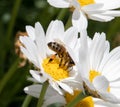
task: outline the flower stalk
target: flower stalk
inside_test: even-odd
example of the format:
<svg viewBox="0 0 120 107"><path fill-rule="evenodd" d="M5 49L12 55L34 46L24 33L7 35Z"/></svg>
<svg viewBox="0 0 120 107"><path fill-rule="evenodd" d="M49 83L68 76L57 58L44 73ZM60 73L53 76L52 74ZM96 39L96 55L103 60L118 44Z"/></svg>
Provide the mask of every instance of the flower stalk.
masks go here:
<svg viewBox="0 0 120 107"><path fill-rule="evenodd" d="M16 71L18 69L19 59L19 58L15 60L15 61L8 71L3 78L0 83L0 92L1 94L3 90L7 83Z"/></svg>
<svg viewBox="0 0 120 107"><path fill-rule="evenodd" d="M42 106L45 94L49 85L48 81L47 81L43 83L41 92L38 100L37 107L41 107Z"/></svg>
<svg viewBox="0 0 120 107"><path fill-rule="evenodd" d="M59 20L64 19L65 16L68 10L69 9L62 9L58 15L57 18Z"/></svg>
<svg viewBox="0 0 120 107"><path fill-rule="evenodd" d="M32 99L32 96L28 95L27 95L22 105L22 107L28 107Z"/></svg>
<svg viewBox="0 0 120 107"><path fill-rule="evenodd" d="M76 98L72 100L74 101L72 101L69 103L68 103L66 107L73 107L79 102L88 96L82 92L80 94L79 93L77 97L74 97Z"/></svg>

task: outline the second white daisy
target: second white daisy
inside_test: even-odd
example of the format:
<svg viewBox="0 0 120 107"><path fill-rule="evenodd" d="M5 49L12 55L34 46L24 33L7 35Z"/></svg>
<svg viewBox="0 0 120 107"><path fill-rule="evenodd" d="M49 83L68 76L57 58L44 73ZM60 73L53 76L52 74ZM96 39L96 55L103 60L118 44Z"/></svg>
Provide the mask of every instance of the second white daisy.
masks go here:
<svg viewBox="0 0 120 107"><path fill-rule="evenodd" d="M72 53L71 55L75 62L78 69L79 74L77 78L76 78L79 82L79 78L80 78L82 78L83 82L83 92L84 90L86 94L91 96L93 99L94 106L95 105L99 105L100 107L104 107L104 105L106 105L110 106L110 102L111 104L119 107L120 101L120 94L119 96L120 90L120 65L119 67L120 61L120 47L118 47L109 52L110 50L109 42L107 40L106 42L106 37L104 33L95 33L94 37L92 41L90 40L88 45L87 35L86 31L83 31L80 40L81 43L80 48L77 55L73 51L69 50L70 53ZM81 83L81 79L80 79L80 83Z"/></svg>

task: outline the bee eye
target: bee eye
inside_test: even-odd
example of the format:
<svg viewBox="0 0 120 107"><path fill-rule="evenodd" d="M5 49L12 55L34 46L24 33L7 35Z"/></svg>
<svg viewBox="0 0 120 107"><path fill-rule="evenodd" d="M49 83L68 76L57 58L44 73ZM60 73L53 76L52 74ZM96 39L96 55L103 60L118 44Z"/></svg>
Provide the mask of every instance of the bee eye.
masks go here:
<svg viewBox="0 0 120 107"><path fill-rule="evenodd" d="M48 45L48 47L52 47L52 42L50 42L46 45Z"/></svg>

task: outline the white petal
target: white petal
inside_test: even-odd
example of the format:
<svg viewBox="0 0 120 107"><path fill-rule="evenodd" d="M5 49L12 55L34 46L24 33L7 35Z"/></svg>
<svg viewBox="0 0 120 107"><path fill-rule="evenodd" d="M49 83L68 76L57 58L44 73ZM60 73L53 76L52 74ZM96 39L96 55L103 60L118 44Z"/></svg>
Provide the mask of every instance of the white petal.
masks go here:
<svg viewBox="0 0 120 107"><path fill-rule="evenodd" d="M64 97L60 95L55 95L53 94L50 98L45 100L42 106L43 107L47 107L49 105L50 106L52 104L56 103L60 103L60 106L64 106L66 103L66 101Z"/></svg>
<svg viewBox="0 0 120 107"><path fill-rule="evenodd" d="M100 14L90 14L87 16L91 19L102 22L107 22L112 20L113 19L115 18L111 16L108 16Z"/></svg>
<svg viewBox="0 0 120 107"><path fill-rule="evenodd" d="M42 83L46 81L48 79L44 76L46 75L42 75L44 74L34 70L30 70L30 73L34 79L35 78L38 82Z"/></svg>
<svg viewBox="0 0 120 107"><path fill-rule="evenodd" d="M57 20L53 21L52 20L48 27L46 34L46 41L47 43L51 42L55 42L56 38L58 41L60 39L62 41L64 37L63 38L64 34L64 26L62 22ZM52 54L56 54L54 52L47 47L47 51L48 55Z"/></svg>
<svg viewBox="0 0 120 107"><path fill-rule="evenodd" d="M24 88L25 93L26 93L37 98L39 98L40 93L42 86L40 85L32 85Z"/></svg>
<svg viewBox="0 0 120 107"><path fill-rule="evenodd" d="M95 79L93 80L93 84L96 89L96 90L101 91L107 91L108 87L109 87L109 83L107 79L103 76L99 76L95 77Z"/></svg>
<svg viewBox="0 0 120 107"><path fill-rule="evenodd" d="M112 62L114 63L109 64L109 66L105 68L104 73L103 71L103 75L107 76L105 77L108 78L109 81L114 81L119 79L120 77L120 68L119 63L120 65L120 59L117 61Z"/></svg>
<svg viewBox="0 0 120 107"><path fill-rule="evenodd" d="M36 38L36 42L38 49L39 53L43 60L46 56L46 50L47 48L45 35L44 31L40 23L38 22L36 23L35 24L35 30Z"/></svg>
<svg viewBox="0 0 120 107"><path fill-rule="evenodd" d="M55 7L60 8L66 8L70 7L70 4L69 0L56 0L58 1L54 0L47 0L49 4Z"/></svg>
<svg viewBox="0 0 120 107"><path fill-rule="evenodd" d="M29 81L35 82L33 83L38 83L38 82L35 78L29 77L26 79Z"/></svg>
<svg viewBox="0 0 120 107"><path fill-rule="evenodd" d="M106 62L105 61L109 53L110 49L110 45L108 41L106 41L105 46L105 50L103 58L99 66L99 71L102 71L103 67L104 66Z"/></svg>
<svg viewBox="0 0 120 107"><path fill-rule="evenodd" d="M69 0L71 4L71 7L75 7L74 8L79 10L81 7L78 1L76 0Z"/></svg>
<svg viewBox="0 0 120 107"><path fill-rule="evenodd" d="M120 86L120 76L119 78L113 81L110 81L110 87L113 88L119 88Z"/></svg>
<svg viewBox="0 0 120 107"><path fill-rule="evenodd" d="M31 38L24 36L25 37L20 37L20 41L22 42L25 47L25 48L21 48L22 50L23 52L24 50L25 55L30 54L28 55L29 59L31 55L31 59L30 62L32 60L34 64L35 62L35 66L37 64L38 65L41 61L41 56L40 58L39 53L36 46L34 42ZM24 49L26 48L26 50ZM27 56L26 55L26 57L27 57Z"/></svg>
<svg viewBox="0 0 120 107"><path fill-rule="evenodd" d="M72 17L72 22L73 26L77 28L78 30L79 31L80 31L87 28L88 24L88 22L86 16L84 15L85 14L80 11L76 9L77 10L74 10Z"/></svg>
<svg viewBox="0 0 120 107"><path fill-rule="evenodd" d="M49 80L50 85L60 94L63 95L63 92L60 88L57 82Z"/></svg>
<svg viewBox="0 0 120 107"><path fill-rule="evenodd" d="M50 42L54 41L56 39L61 39L59 40L63 39L64 33L64 26L62 22L63 21L54 20L56 21L52 21L48 27L46 34L47 43Z"/></svg>
<svg viewBox="0 0 120 107"><path fill-rule="evenodd" d="M108 71L110 70L107 70L114 65L115 66L114 64L116 60L117 61L120 57L120 47L116 47L118 48L113 49L106 57L104 61L104 66L102 67L102 71L103 75L105 75L109 73ZM111 64L112 66L110 66ZM114 67L114 69L115 69L115 68Z"/></svg>
<svg viewBox="0 0 120 107"><path fill-rule="evenodd" d="M46 92L45 99L45 100L51 98L51 96L55 96L60 95L57 91L52 88L50 84Z"/></svg>
<svg viewBox="0 0 120 107"><path fill-rule="evenodd" d="M86 11L92 11L101 9L103 7L103 3L97 3L93 4L90 4L82 7L82 9L84 9Z"/></svg>
<svg viewBox="0 0 120 107"><path fill-rule="evenodd" d="M34 42L35 41L32 41L29 37L23 36L25 37L20 37L20 40L28 51L35 57L37 57L37 52L38 54L37 48Z"/></svg>
<svg viewBox="0 0 120 107"><path fill-rule="evenodd" d="M82 9L85 13L90 14L98 14L103 12L105 11L100 9L103 7L103 4L101 3L97 4L90 4L82 7Z"/></svg>
<svg viewBox="0 0 120 107"><path fill-rule="evenodd" d="M96 3L103 3L104 4L103 8L104 10L111 9L115 9L120 8L120 0L108 0L110 1L106 0L95 0Z"/></svg>
<svg viewBox="0 0 120 107"><path fill-rule="evenodd" d="M117 17L118 16L119 18L120 14L120 11L116 10L111 11L113 10L109 11L107 11L100 14L107 16L112 16Z"/></svg>
<svg viewBox="0 0 120 107"><path fill-rule="evenodd" d="M34 41L35 39L35 29L31 26L26 26L26 30L29 37Z"/></svg>
<svg viewBox="0 0 120 107"><path fill-rule="evenodd" d="M37 67L39 68L39 64L36 58L30 53L29 53L27 49L21 46L20 49L23 53L29 60L31 62Z"/></svg>
<svg viewBox="0 0 120 107"><path fill-rule="evenodd" d="M77 41L78 36L78 32L77 31L74 27L70 27L65 33L64 36L64 40L65 44L69 46L70 48L74 49L75 46Z"/></svg>
<svg viewBox="0 0 120 107"><path fill-rule="evenodd" d="M69 86L63 83L59 82L58 83L59 85L62 89L71 94L73 94L73 89Z"/></svg>
<svg viewBox="0 0 120 107"><path fill-rule="evenodd" d="M94 62L93 63L94 65L93 65L93 70L99 71L99 67L104 56L106 50L106 41L105 40L106 40L105 34L104 33L101 33L101 35L98 34L98 35L95 36L98 36L97 40L96 40L96 43L93 42L93 45L91 45L91 51L92 51L91 54L93 54L93 57L94 59L91 59L91 60L94 60ZM93 48L94 46L95 48ZM93 51L92 50L93 50ZM93 52L93 53L92 53Z"/></svg>
<svg viewBox="0 0 120 107"><path fill-rule="evenodd" d="M99 94L103 100L116 104L120 103L120 99L118 99L112 94L108 92L99 92Z"/></svg>
<svg viewBox="0 0 120 107"><path fill-rule="evenodd" d="M74 53L76 52L72 51L74 50L69 47L66 47L66 48L68 52L75 64L75 65L78 64L78 55ZM76 55L77 55L77 56L76 57Z"/></svg>
<svg viewBox="0 0 120 107"><path fill-rule="evenodd" d="M89 57L88 53L89 55L88 50L87 38L87 34L86 30L82 30L81 33L80 37L81 35L80 39L81 37L80 42L81 40L81 46L79 50L79 63L78 68L80 73L83 78L87 78L88 80L90 67L89 62Z"/></svg>
<svg viewBox="0 0 120 107"><path fill-rule="evenodd" d="M53 26L54 21L51 21L47 29L46 34L47 43L50 42L49 38L50 40L52 33L50 36L51 30Z"/></svg>
<svg viewBox="0 0 120 107"><path fill-rule="evenodd" d="M120 99L120 86L119 88L115 87L112 88L111 86L110 91L110 92L118 98Z"/></svg>
<svg viewBox="0 0 120 107"><path fill-rule="evenodd" d="M90 46L89 53L90 51L90 66L92 70L94 69L95 71L95 65L96 61L95 63L95 57L94 57L96 54L96 50L99 43L100 38L99 40L100 36L100 34L99 33L95 33L93 40Z"/></svg>
<svg viewBox="0 0 120 107"><path fill-rule="evenodd" d="M72 80L65 79L61 81L61 82L66 84L74 89L78 89L82 90L83 88L82 84L83 82L81 77L76 77L74 80L70 79Z"/></svg>
<svg viewBox="0 0 120 107"><path fill-rule="evenodd" d="M109 62L106 64L119 60L120 56L120 46L119 46L115 48L110 52L110 53L108 57L109 58Z"/></svg>
<svg viewBox="0 0 120 107"><path fill-rule="evenodd" d="M114 104L107 102L106 101L94 98L93 98L95 106L96 107L120 107L120 105L118 104Z"/></svg>

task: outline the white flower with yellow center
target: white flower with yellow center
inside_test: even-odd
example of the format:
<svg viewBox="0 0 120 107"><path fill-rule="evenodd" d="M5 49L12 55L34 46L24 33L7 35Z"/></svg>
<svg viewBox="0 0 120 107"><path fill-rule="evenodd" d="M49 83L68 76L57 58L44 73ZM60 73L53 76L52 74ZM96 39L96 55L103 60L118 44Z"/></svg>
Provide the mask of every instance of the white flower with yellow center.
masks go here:
<svg viewBox="0 0 120 107"><path fill-rule="evenodd" d="M71 102L81 91L77 90L75 90L73 95L72 95L68 93L64 93L64 96L57 93L52 87L48 87L47 91L45 95L44 100L42 107L46 107L54 104L58 104L61 106L59 107L64 106ZM74 107L120 107L120 105L116 104L113 104L108 102L104 102L104 101L93 98L90 96L87 97L78 102ZM32 85L25 88L24 91L28 94L34 97L39 98L40 93L42 88L42 85L35 84L37 85Z"/></svg>
<svg viewBox="0 0 120 107"><path fill-rule="evenodd" d="M74 26L78 28L80 30L84 28L86 29L87 25L87 18L98 21L105 22L109 21L113 19L114 19L114 17L120 16L120 11L116 10L113 10L119 8L120 8L120 0L47 0L49 4L50 4L55 7L60 8L72 8L74 9L72 17L72 21L73 25Z"/></svg>
<svg viewBox="0 0 120 107"><path fill-rule="evenodd" d="M48 87L48 89L46 93L42 107L46 107L51 105L54 104L58 104L61 106L59 107L64 106L71 102L80 92L81 91L74 91L74 95L72 95L68 93L64 93L64 96L57 93L52 87ZM42 85L35 84L37 85L32 85L27 87L24 89L26 93L34 97L39 98L40 93L42 88ZM86 97L86 98L82 100L75 106L73 107L94 107L93 101L91 97Z"/></svg>
<svg viewBox="0 0 120 107"><path fill-rule="evenodd" d="M28 36L20 37L20 41L21 41L23 45L21 48L21 50L26 56L39 70L30 70L30 74L33 76L32 80L36 82L42 83L46 81L48 81L52 87L56 90L61 94L62 94L63 90L68 92L72 94L73 92L73 90L71 86L68 86L71 84L69 83L74 82L74 78L76 74L77 73L73 70L75 69L68 70L70 69L65 69L63 65L63 67L60 67L60 58L54 54L58 54L48 48L48 43L53 42L55 42L55 40L61 41L64 45L64 48L68 47L67 46L71 48L74 48L75 44L75 42L77 39L77 31L74 27L70 27L68 30L64 31L64 26L62 22L57 20L56 21L52 21L48 27L46 34L45 33L40 23L35 23L35 28L34 28L31 26L26 26L26 30L28 34ZM67 81L69 84L69 85L67 85ZM67 52L67 49L66 50Z"/></svg>
<svg viewBox="0 0 120 107"><path fill-rule="evenodd" d="M84 31L83 30L80 40L81 44L80 47L78 56L74 56L77 54L73 53L73 51L69 50L70 53L72 58L73 58L76 65L78 69L79 74L77 80L79 81L80 76L83 80L83 84L84 92L89 95L90 95L93 100L93 102L92 100L93 105L98 105L94 107L113 107L114 104L114 107L120 107L120 65L119 67L120 61L120 47L118 47L114 49L110 52L110 48L108 40L107 42L104 33L95 33L93 40L87 44L87 33ZM80 81L81 83L81 80Z"/></svg>

